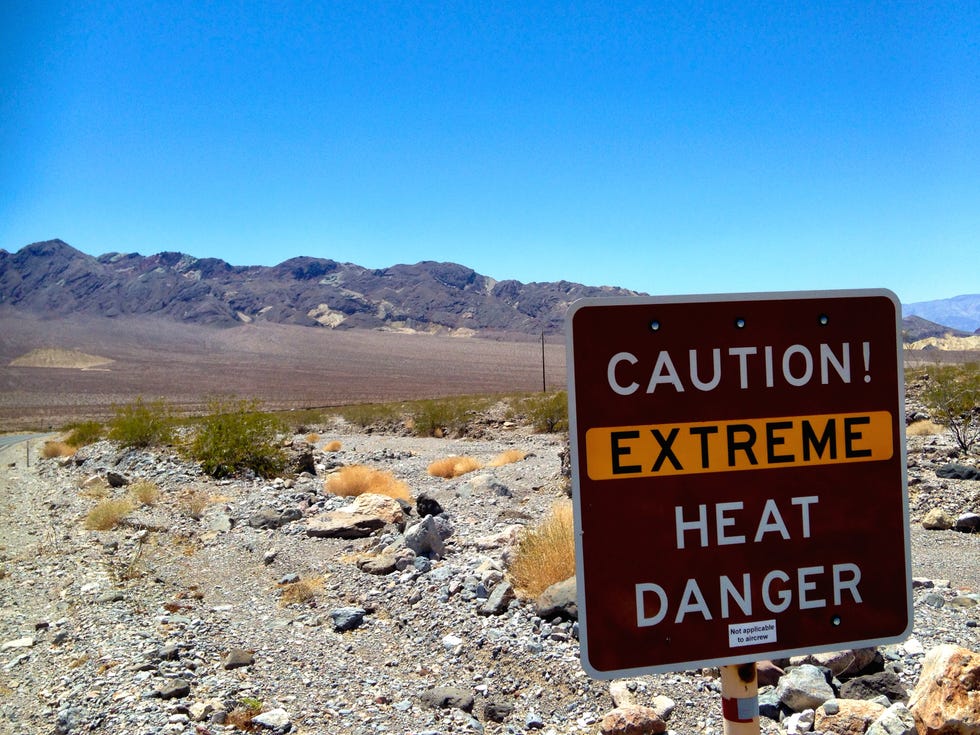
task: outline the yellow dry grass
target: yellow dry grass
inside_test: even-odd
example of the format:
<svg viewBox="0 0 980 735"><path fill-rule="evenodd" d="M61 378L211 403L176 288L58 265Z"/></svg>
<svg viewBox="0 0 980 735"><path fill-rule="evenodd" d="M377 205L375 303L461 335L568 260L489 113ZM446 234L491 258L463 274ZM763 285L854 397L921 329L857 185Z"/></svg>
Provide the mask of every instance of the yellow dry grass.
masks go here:
<svg viewBox="0 0 980 735"><path fill-rule="evenodd" d="M41 453L43 457L48 459L60 457L65 457L72 456L77 449L64 442L51 440L44 443Z"/></svg>
<svg viewBox="0 0 980 735"><path fill-rule="evenodd" d="M89 530L110 530L119 524L133 509L132 503L128 498L105 500L94 507L87 515L84 521L84 527Z"/></svg>
<svg viewBox="0 0 980 735"><path fill-rule="evenodd" d="M304 603L316 597L322 590L324 581L320 578L313 578L311 579L301 579L297 582L281 585L281 591L279 603L282 606Z"/></svg>
<svg viewBox="0 0 980 735"><path fill-rule="evenodd" d="M409 487L406 483L396 478L391 472L378 470L362 465L351 465L342 468L327 479L324 484L325 491L339 496L348 497L358 496L365 493L373 493L407 501L411 499Z"/></svg>
<svg viewBox="0 0 980 735"><path fill-rule="evenodd" d="M342 447L341 441L335 440L325 444L322 448L322 451L327 452L335 452L339 451Z"/></svg>
<svg viewBox="0 0 980 735"><path fill-rule="evenodd" d="M524 529L521 535L508 571L517 593L526 598L535 598L551 585L569 578L575 574L575 549L572 504L566 500L557 502L538 525Z"/></svg>
<svg viewBox="0 0 980 735"><path fill-rule="evenodd" d="M305 436L307 443L314 445L320 440L320 435L316 433L310 433Z"/></svg>
<svg viewBox="0 0 980 735"><path fill-rule="evenodd" d="M427 468L428 474L437 477L448 479L454 478L481 468L482 464L475 458L468 456L453 456L431 462Z"/></svg>
<svg viewBox="0 0 980 735"><path fill-rule="evenodd" d="M945 427L930 420L927 419L914 422L906 427L906 436L930 436L942 434L945 430Z"/></svg>
<svg viewBox="0 0 980 735"><path fill-rule="evenodd" d="M129 489L130 495L139 505L152 506L159 500L160 494L160 488L154 483L147 480L140 480L131 484Z"/></svg>
<svg viewBox="0 0 980 735"><path fill-rule="evenodd" d="M178 499L178 506L180 511L185 515L193 519L200 519L208 505L214 502L218 502L209 493L203 490L195 488L186 488L180 492Z"/></svg>
<svg viewBox="0 0 980 735"><path fill-rule="evenodd" d="M497 467L521 461L526 458L526 453L524 451L517 449L510 449L502 452L492 459L488 465L490 467Z"/></svg>

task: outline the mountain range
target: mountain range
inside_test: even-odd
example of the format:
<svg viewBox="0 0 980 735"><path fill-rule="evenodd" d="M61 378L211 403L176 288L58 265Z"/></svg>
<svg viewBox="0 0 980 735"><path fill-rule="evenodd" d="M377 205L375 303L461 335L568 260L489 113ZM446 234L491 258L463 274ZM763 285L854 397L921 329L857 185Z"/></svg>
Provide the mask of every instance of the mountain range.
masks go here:
<svg viewBox="0 0 980 735"><path fill-rule="evenodd" d="M0 248L0 305L47 315L83 314L106 317L151 315L199 325L226 326L263 321L276 323L339 329L359 328L476 335L562 333L566 309L579 298L594 296L634 296L638 293L617 287L595 287L567 282L524 283L514 280L497 281L459 264L427 261L375 270L322 258L296 257L274 266L235 266L217 258L197 258L173 251L150 255L111 253L96 257L81 252L59 239L31 244L12 254ZM906 339L939 336L954 328L968 333L980 329L980 295L905 305L905 325Z"/></svg>

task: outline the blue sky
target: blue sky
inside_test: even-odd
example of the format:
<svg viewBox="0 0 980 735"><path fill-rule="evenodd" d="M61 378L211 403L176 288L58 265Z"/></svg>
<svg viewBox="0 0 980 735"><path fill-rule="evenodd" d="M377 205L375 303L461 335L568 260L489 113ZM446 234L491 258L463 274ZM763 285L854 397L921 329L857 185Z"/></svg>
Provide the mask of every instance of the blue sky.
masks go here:
<svg viewBox="0 0 980 735"><path fill-rule="evenodd" d="M31 242L57 237L90 254L175 250L238 264L274 264L301 254L377 267L430 260L456 261L494 278L620 286L654 294L888 287L906 303L980 291L980 13L974 3L912 2L727 3L454 3L58 2L8 0L0 5L0 247L12 252Z"/></svg>

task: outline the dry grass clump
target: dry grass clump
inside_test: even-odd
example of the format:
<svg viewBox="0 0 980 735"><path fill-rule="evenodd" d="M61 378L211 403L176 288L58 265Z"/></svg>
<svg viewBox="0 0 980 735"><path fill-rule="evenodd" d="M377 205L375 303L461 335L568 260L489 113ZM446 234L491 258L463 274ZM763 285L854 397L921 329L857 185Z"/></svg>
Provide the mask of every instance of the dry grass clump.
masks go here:
<svg viewBox="0 0 980 735"><path fill-rule="evenodd" d="M130 495L139 505L148 506L154 505L159 499L161 492L158 486L151 481L145 480L140 480L131 484L129 489Z"/></svg>
<svg viewBox="0 0 980 735"><path fill-rule="evenodd" d="M234 707L227 715L224 724L235 729L245 731L255 731L258 726L252 722L255 716L262 713L263 706L261 701L246 697L241 700L238 706Z"/></svg>
<svg viewBox="0 0 980 735"><path fill-rule="evenodd" d="M335 452L339 451L342 447L342 443L338 440L334 440L325 444L322 448L322 451L327 452Z"/></svg>
<svg viewBox="0 0 980 735"><path fill-rule="evenodd" d="M354 497L366 493L380 494L396 499L410 501L411 497L408 484L398 479L390 472L378 470L362 465L350 465L342 468L327 479L324 484L325 491L343 497Z"/></svg>
<svg viewBox="0 0 980 735"><path fill-rule="evenodd" d="M945 430L945 427L925 418L924 420L916 421L910 424L906 428L906 436L930 436L942 434Z"/></svg>
<svg viewBox="0 0 980 735"><path fill-rule="evenodd" d="M178 500L178 507L181 512L188 517L193 519L198 520L202 517L206 507L214 501L211 495L205 491L193 488L186 488L179 493Z"/></svg>
<svg viewBox="0 0 980 735"><path fill-rule="evenodd" d="M44 458L48 459L71 456L75 453L76 448L64 442L60 441L51 440L44 443L41 454Z"/></svg>
<svg viewBox="0 0 980 735"><path fill-rule="evenodd" d="M320 440L320 435L314 432L315 433L308 433L305 438L307 443L314 445Z"/></svg>
<svg viewBox="0 0 980 735"><path fill-rule="evenodd" d="M127 498L104 500L88 513L84 521L84 527L89 530L109 530L117 526L133 509L133 503Z"/></svg>
<svg viewBox="0 0 980 735"><path fill-rule="evenodd" d="M428 474L437 477L448 479L454 478L481 468L482 464L475 458L468 456L454 456L432 462L428 465L427 470Z"/></svg>
<svg viewBox="0 0 980 735"><path fill-rule="evenodd" d="M510 449L502 452L492 459L488 465L490 467L497 467L521 461L526 458L526 453L524 451L517 449Z"/></svg>
<svg viewBox="0 0 980 735"><path fill-rule="evenodd" d="M323 581L320 577L310 579L302 579L296 582L280 585L281 591L279 602L280 606L286 606L292 604L299 604L307 602L313 599L322 592L323 585Z"/></svg>
<svg viewBox="0 0 980 735"><path fill-rule="evenodd" d="M523 531L508 570L517 593L528 598L535 598L551 585L569 578L575 574L575 549L572 504L566 500L557 502L540 523Z"/></svg>

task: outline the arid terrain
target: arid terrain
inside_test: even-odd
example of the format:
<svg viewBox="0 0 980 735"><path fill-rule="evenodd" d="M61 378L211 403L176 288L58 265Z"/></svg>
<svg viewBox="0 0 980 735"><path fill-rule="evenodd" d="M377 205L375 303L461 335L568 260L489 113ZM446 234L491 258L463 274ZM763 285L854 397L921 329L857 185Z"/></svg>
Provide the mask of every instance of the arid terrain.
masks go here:
<svg viewBox="0 0 980 735"><path fill-rule="evenodd" d="M163 398L180 409L195 410L215 396L256 399L271 409L335 406L351 403L415 399L442 396L541 390L543 379L549 390L565 386L565 346L561 338L549 337L544 348L544 377L541 341L515 334L509 341L363 330L341 331L267 323L221 328L196 326L161 319L76 317L45 319L24 312L8 310L0 312L0 431L56 427L73 420L111 417L113 406L129 403L140 396L148 400ZM72 367L36 367L10 364L37 350L58 350ZM112 361L105 364L78 363L76 353Z"/></svg>

